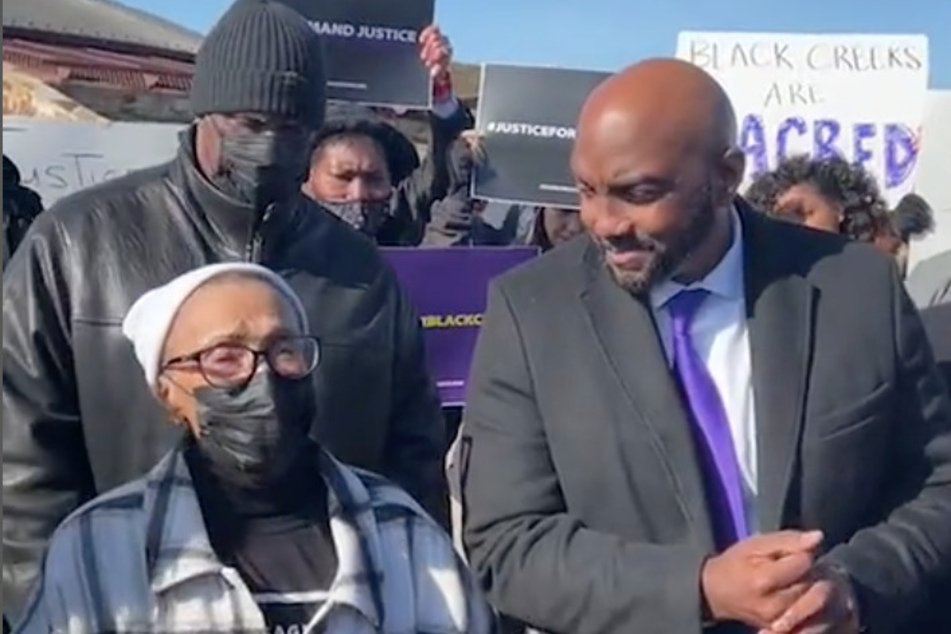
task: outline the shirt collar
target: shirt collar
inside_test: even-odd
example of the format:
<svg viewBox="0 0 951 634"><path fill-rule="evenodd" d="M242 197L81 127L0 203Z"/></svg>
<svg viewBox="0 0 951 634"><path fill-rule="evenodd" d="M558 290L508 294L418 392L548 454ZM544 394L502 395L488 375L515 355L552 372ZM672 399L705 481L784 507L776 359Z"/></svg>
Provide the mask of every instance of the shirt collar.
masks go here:
<svg viewBox="0 0 951 634"><path fill-rule="evenodd" d="M170 453L145 476L146 487L143 505L146 518L146 555L152 590L157 596L173 588L208 575L218 575L229 581L224 572L226 567L220 562L212 549L190 473L180 449ZM381 545L370 494L357 476L321 449L317 458L321 475L327 483L331 533L338 558L338 569L330 590L330 603L349 605L360 613L376 628L380 627L382 612L381 585L383 574Z"/></svg>
<svg viewBox="0 0 951 634"><path fill-rule="evenodd" d="M651 306L656 310L661 309L673 296L686 289L705 289L713 295L730 300L742 299L745 293L744 274L744 242L742 222L735 205L731 210L731 245L718 263L705 277L688 285L684 285L667 278L650 291Z"/></svg>

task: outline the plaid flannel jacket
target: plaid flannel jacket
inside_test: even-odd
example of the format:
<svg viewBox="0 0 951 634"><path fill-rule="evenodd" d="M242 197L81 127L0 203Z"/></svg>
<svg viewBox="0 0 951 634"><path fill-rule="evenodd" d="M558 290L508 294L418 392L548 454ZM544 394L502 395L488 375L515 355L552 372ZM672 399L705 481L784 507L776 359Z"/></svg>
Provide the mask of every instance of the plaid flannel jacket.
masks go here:
<svg viewBox="0 0 951 634"><path fill-rule="evenodd" d="M262 614L236 571L221 564L212 550L187 466L179 450L165 457L147 476L93 500L66 519L54 534L44 564L44 574L16 631L26 634L56 632L75 634L236 634L268 632ZM454 551L451 540L408 494L378 476L342 465L326 453L320 453L320 470L329 487L331 530L339 562L328 603L318 620L328 634L418 634L495 633L496 622L475 581Z"/></svg>

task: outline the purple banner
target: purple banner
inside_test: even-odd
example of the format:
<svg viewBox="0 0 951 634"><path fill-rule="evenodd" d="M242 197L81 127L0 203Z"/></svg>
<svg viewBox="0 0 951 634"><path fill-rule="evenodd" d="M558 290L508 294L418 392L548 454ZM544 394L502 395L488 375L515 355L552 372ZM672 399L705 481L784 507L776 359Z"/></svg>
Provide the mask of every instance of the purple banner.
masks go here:
<svg viewBox="0 0 951 634"><path fill-rule="evenodd" d="M486 302L487 287L491 279L536 256L538 249L531 247L458 247L441 249L411 248L382 248L384 256L394 268L402 286L414 303L424 329L429 369L436 382L443 406L459 406L464 404L469 367Z"/></svg>

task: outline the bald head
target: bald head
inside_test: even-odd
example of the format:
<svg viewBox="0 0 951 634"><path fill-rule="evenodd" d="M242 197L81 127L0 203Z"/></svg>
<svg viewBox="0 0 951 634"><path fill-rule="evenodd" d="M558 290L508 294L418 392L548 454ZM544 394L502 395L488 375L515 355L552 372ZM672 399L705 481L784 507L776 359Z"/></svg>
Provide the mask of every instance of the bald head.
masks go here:
<svg viewBox="0 0 951 634"><path fill-rule="evenodd" d="M643 291L667 276L701 271L729 237L729 206L744 173L743 154L736 149L736 118L728 97L716 81L697 66L675 59L655 59L641 62L607 79L590 94L580 113L571 165L581 194L581 220L605 253L606 261L620 283L631 291Z"/></svg>
<svg viewBox="0 0 951 634"><path fill-rule="evenodd" d="M616 129L620 118L635 132L665 144L685 145L694 150L703 148L716 152L723 152L733 145L736 135L736 119L730 100L720 85L707 73L695 65L676 59L651 59L634 65L607 79L592 92L582 109L579 124L579 135L596 133L603 128Z"/></svg>

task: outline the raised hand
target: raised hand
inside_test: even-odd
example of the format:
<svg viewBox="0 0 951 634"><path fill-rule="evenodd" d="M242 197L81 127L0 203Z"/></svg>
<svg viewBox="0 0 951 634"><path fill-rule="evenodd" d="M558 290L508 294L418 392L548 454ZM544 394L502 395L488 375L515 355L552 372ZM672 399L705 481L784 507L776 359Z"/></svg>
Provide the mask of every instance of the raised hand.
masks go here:
<svg viewBox="0 0 951 634"><path fill-rule="evenodd" d="M438 26L430 25L421 32L419 37L420 51L420 59L430 72L431 76L436 79L449 77L453 53L450 41L443 35Z"/></svg>

